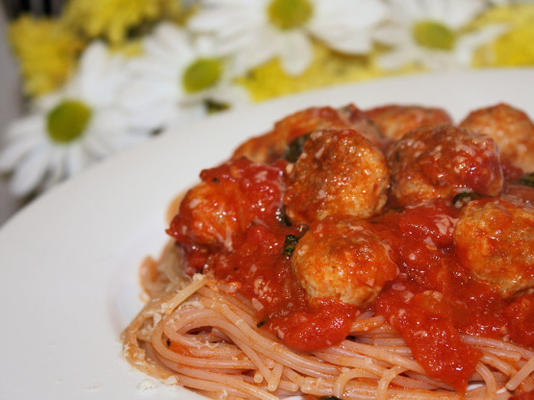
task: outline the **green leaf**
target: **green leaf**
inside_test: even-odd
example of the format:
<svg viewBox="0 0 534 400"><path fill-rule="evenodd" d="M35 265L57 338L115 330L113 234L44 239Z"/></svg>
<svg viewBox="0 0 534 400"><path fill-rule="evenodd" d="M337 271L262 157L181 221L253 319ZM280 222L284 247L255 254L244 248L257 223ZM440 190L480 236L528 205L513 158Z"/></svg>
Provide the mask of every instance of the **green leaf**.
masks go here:
<svg viewBox="0 0 534 400"><path fill-rule="evenodd" d="M520 183L527 186L534 187L534 173L524 175L521 179L520 177Z"/></svg>
<svg viewBox="0 0 534 400"><path fill-rule="evenodd" d="M470 201L480 199L481 197L480 195L474 192L462 192L454 196L452 203L453 203L454 207L459 208L460 208L469 203Z"/></svg>
<svg viewBox="0 0 534 400"><path fill-rule="evenodd" d="M284 155L284 159L292 163L296 162L300 156L303 150L305 142L307 141L311 133L311 132L300 136L293 140L288 146Z"/></svg>
<svg viewBox="0 0 534 400"><path fill-rule="evenodd" d="M283 253L285 255L289 257L290 257L295 249L298 242L298 238L294 235L291 234L286 236L284 244Z"/></svg>

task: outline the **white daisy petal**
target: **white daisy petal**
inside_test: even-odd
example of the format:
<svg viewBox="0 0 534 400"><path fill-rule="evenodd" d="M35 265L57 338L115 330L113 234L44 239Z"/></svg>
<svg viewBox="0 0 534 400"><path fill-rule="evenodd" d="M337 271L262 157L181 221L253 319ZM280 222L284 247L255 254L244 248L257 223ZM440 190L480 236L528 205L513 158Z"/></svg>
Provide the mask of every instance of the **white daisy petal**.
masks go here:
<svg viewBox="0 0 534 400"><path fill-rule="evenodd" d="M36 132L40 132L45 130L45 126L46 124L41 114L30 114L30 115L14 121L9 124L4 134L3 140L7 143L24 138L28 136L35 136Z"/></svg>
<svg viewBox="0 0 534 400"><path fill-rule="evenodd" d="M456 58L462 65L469 66L471 63L474 51L482 45L495 39L507 31L508 27L505 25L490 25L473 32L461 36L458 41L455 51Z"/></svg>
<svg viewBox="0 0 534 400"><path fill-rule="evenodd" d="M447 25L455 29L459 29L466 24L487 7L487 2L484 0L446 0L447 9L441 14L438 20L442 21ZM434 0L426 0L429 1L436 1Z"/></svg>
<svg viewBox="0 0 534 400"><path fill-rule="evenodd" d="M204 105L198 102L196 103L188 104L184 104L180 107L176 107L171 115L168 120L167 131L171 132L178 129L200 120L206 116L206 109Z"/></svg>
<svg viewBox="0 0 534 400"><path fill-rule="evenodd" d="M400 68L408 64L414 60L415 49L412 48L411 50L404 48L397 50L393 50L381 55L376 59L381 68L388 70L395 70Z"/></svg>
<svg viewBox="0 0 534 400"><path fill-rule="evenodd" d="M42 183L43 190L49 189L53 186L61 181L64 175L64 166L65 162L63 149L53 148L50 154L48 167L47 168L47 172Z"/></svg>
<svg viewBox="0 0 534 400"><path fill-rule="evenodd" d="M235 85L227 85L218 87L211 95L211 98L219 102L225 103L232 106L233 108L249 103L250 99L247 91L243 87Z"/></svg>
<svg viewBox="0 0 534 400"><path fill-rule="evenodd" d="M24 157L16 169L10 181L10 189L13 194L18 197L21 197L26 195L36 188L44 176L47 169L49 158L49 152L44 149L47 145L44 143L37 147L25 157Z"/></svg>
<svg viewBox="0 0 534 400"><path fill-rule="evenodd" d="M15 168L16 164L25 156L40 144L44 142L43 139L35 135L31 136L25 137L10 144L4 147L0 152L0 172L7 172Z"/></svg>
<svg viewBox="0 0 534 400"><path fill-rule="evenodd" d="M250 34L250 44L246 47L244 47L242 51L235 53L231 61L233 64L236 75L244 74L245 72L266 62L270 59L276 56L284 45L283 39L285 35L270 27L265 27L256 30Z"/></svg>
<svg viewBox="0 0 534 400"><path fill-rule="evenodd" d="M300 74L310 66L313 56L313 51L310 40L303 32L295 31L286 34L281 38L284 42L279 54L281 64L285 72L295 76Z"/></svg>
<svg viewBox="0 0 534 400"><path fill-rule="evenodd" d="M65 159L65 172L68 177L75 175L81 171L85 167L90 163L90 156L86 152L81 146L71 146L66 150Z"/></svg>
<svg viewBox="0 0 534 400"><path fill-rule="evenodd" d="M324 41L332 48L339 51L349 53L363 53L370 50L372 43L372 38L370 34L370 28L379 23L386 17L386 9L382 3L374 0L355 0L348 2L345 0L317 0L313 18L309 25L310 31L316 36Z"/></svg>
<svg viewBox="0 0 534 400"><path fill-rule="evenodd" d="M411 32L405 27L397 25L388 25L376 29L372 34L373 38L377 41L384 44L395 46L401 45L412 41Z"/></svg>

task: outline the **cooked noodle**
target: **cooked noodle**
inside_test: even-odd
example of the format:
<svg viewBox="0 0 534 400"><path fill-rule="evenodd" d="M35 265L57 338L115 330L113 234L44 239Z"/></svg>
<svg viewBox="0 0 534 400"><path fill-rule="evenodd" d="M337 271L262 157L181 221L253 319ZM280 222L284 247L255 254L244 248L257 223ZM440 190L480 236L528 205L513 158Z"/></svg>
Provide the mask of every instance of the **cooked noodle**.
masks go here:
<svg viewBox="0 0 534 400"><path fill-rule="evenodd" d="M308 354L299 353L285 346L266 330L257 327L253 307L246 300L225 292L228 288L208 276L197 275L186 285L176 271L180 271L179 258L175 246L167 246L159 262L146 262L141 275L143 286L151 299L123 333L124 353L129 362L138 369L163 380L175 377L176 383L210 397L248 398L269 400L294 395L336 396L345 399L462 399L462 395L455 392L446 384L425 376L425 371L414 359L401 337L392 330L383 317L365 314L355 321L349 338L335 346ZM513 391L522 384L531 387L533 383L534 360L533 351L499 340L465 336L464 341L481 350L483 354L466 394L466 399L507 399ZM157 273L147 273L147 268L151 268Z"/></svg>

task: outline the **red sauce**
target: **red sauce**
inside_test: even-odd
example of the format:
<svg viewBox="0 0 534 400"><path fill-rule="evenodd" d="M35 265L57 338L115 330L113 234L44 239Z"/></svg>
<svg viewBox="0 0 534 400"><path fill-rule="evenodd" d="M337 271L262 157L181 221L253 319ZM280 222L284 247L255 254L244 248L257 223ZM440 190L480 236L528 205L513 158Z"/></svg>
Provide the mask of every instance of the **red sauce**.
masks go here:
<svg viewBox="0 0 534 400"><path fill-rule="evenodd" d="M514 396L509 399L512 400L534 400L534 390L532 391L531 391L517 395Z"/></svg>
<svg viewBox="0 0 534 400"><path fill-rule="evenodd" d="M398 280L388 289L383 292L375 306L378 313L387 317L391 325L400 332L404 340L411 349L415 358L425 369L429 375L450 384L457 390L464 391L469 380L482 353L461 342L459 331L455 328L453 312L440 292L428 290L422 292L420 285L414 285L407 281Z"/></svg>
<svg viewBox="0 0 534 400"><path fill-rule="evenodd" d="M368 220L392 250L392 256L401 272L394 282L390 282L371 306L377 314L384 315L393 327L398 330L418 361L430 376L440 379L460 391L464 391L481 355L479 351L462 342L461 334L500 338L509 335L514 342L527 346L534 346L534 294L520 296L513 300L503 300L496 290L476 279L461 264L454 250L453 234L459 211L449 199L398 210L390 209L381 216ZM282 201L286 180L283 162L268 166L241 159L202 172L201 177L205 185L226 185L224 191L216 193L210 201L218 207L217 219L231 225L239 218L230 247L222 241L195 241L190 207L184 202L168 231L184 250L191 271L212 271L217 279L231 282L238 293L249 299L257 312L258 326L265 326L287 345L301 351L310 351L337 344L349 334L351 325L358 311L355 307L330 299L309 300L293 274L286 237L300 238L307 227L286 225L283 218Z"/></svg>
<svg viewBox="0 0 534 400"><path fill-rule="evenodd" d="M357 311L355 307L328 299L310 304L292 271L289 255L283 253L286 236L292 235L298 239L304 232L303 227L290 227L285 225L281 209L281 188L282 164L270 167L240 159L216 168L202 171L201 178L207 185L234 185L239 188L236 196L231 198L232 203L242 202L240 218L246 225L234 238L232 249L227 249L222 244L200 245L191 240L187 233L191 231L191 209L185 200L179 214L172 221L167 233L176 238L185 251L189 266L194 266L196 270L188 272L213 271L217 279L233 283L239 293L250 299L258 314L258 324L266 326L288 346L304 351L319 349L338 343L347 336ZM229 212L221 212L220 219L228 218ZM216 204L224 204L224 199L218 199ZM186 234L181 229L186 226Z"/></svg>
<svg viewBox="0 0 534 400"><path fill-rule="evenodd" d="M528 295L524 295L519 297L509 304L504 313L508 322L510 337L516 342L527 346L534 347L534 293Z"/></svg>

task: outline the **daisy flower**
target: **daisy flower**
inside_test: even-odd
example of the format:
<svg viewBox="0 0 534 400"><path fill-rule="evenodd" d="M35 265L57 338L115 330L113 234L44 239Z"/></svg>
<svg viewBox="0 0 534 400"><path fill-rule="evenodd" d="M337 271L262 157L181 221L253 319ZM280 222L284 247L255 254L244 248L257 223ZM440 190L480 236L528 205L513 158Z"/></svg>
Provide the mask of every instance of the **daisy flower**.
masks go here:
<svg viewBox="0 0 534 400"><path fill-rule="evenodd" d="M231 54L236 57L236 68L242 73L274 57L278 57L284 70L291 75L299 75L310 65L313 55L311 37L322 41L334 50L350 54L365 54L372 48L372 39L370 35L370 29L382 21L385 15L385 8L380 1L370 0L203 0L201 9L189 20L189 28L196 33L211 36L216 43L215 50L224 55Z"/></svg>
<svg viewBox="0 0 534 400"><path fill-rule="evenodd" d="M459 66L469 66L474 52L477 48L503 33L506 28L502 25L491 25L472 32L463 33L461 29L486 7L486 2L482 0L389 0L390 8L390 15L389 22L377 30L374 36L378 41L393 47L393 49L378 58L379 65L386 69L397 69L407 64L414 63L432 69L447 69Z"/></svg>
<svg viewBox="0 0 534 400"><path fill-rule="evenodd" d="M36 190L46 189L63 179L73 175L92 162L128 145L143 139L147 136L144 132L131 130L129 122L129 117L127 113L114 107L115 96L124 81L123 62L121 58L110 55L106 47L100 42L94 42L82 55L76 75L69 81L63 89L41 98L35 102L32 112L27 116L14 122L8 127L3 139L4 146L0 151L0 172L11 172L10 189L14 195L19 197L27 195Z"/></svg>
<svg viewBox="0 0 534 400"><path fill-rule="evenodd" d="M206 114L208 105L213 108L237 105L248 102L248 97L244 89L232 83L232 79L236 76L233 70L231 60L224 57L212 57L212 46L210 40L194 40L189 33L170 23L162 23L154 30L153 34L143 41L144 55L130 61L128 68L133 78L121 97L120 103L131 112L134 125L149 129L165 129L198 119Z"/></svg>

